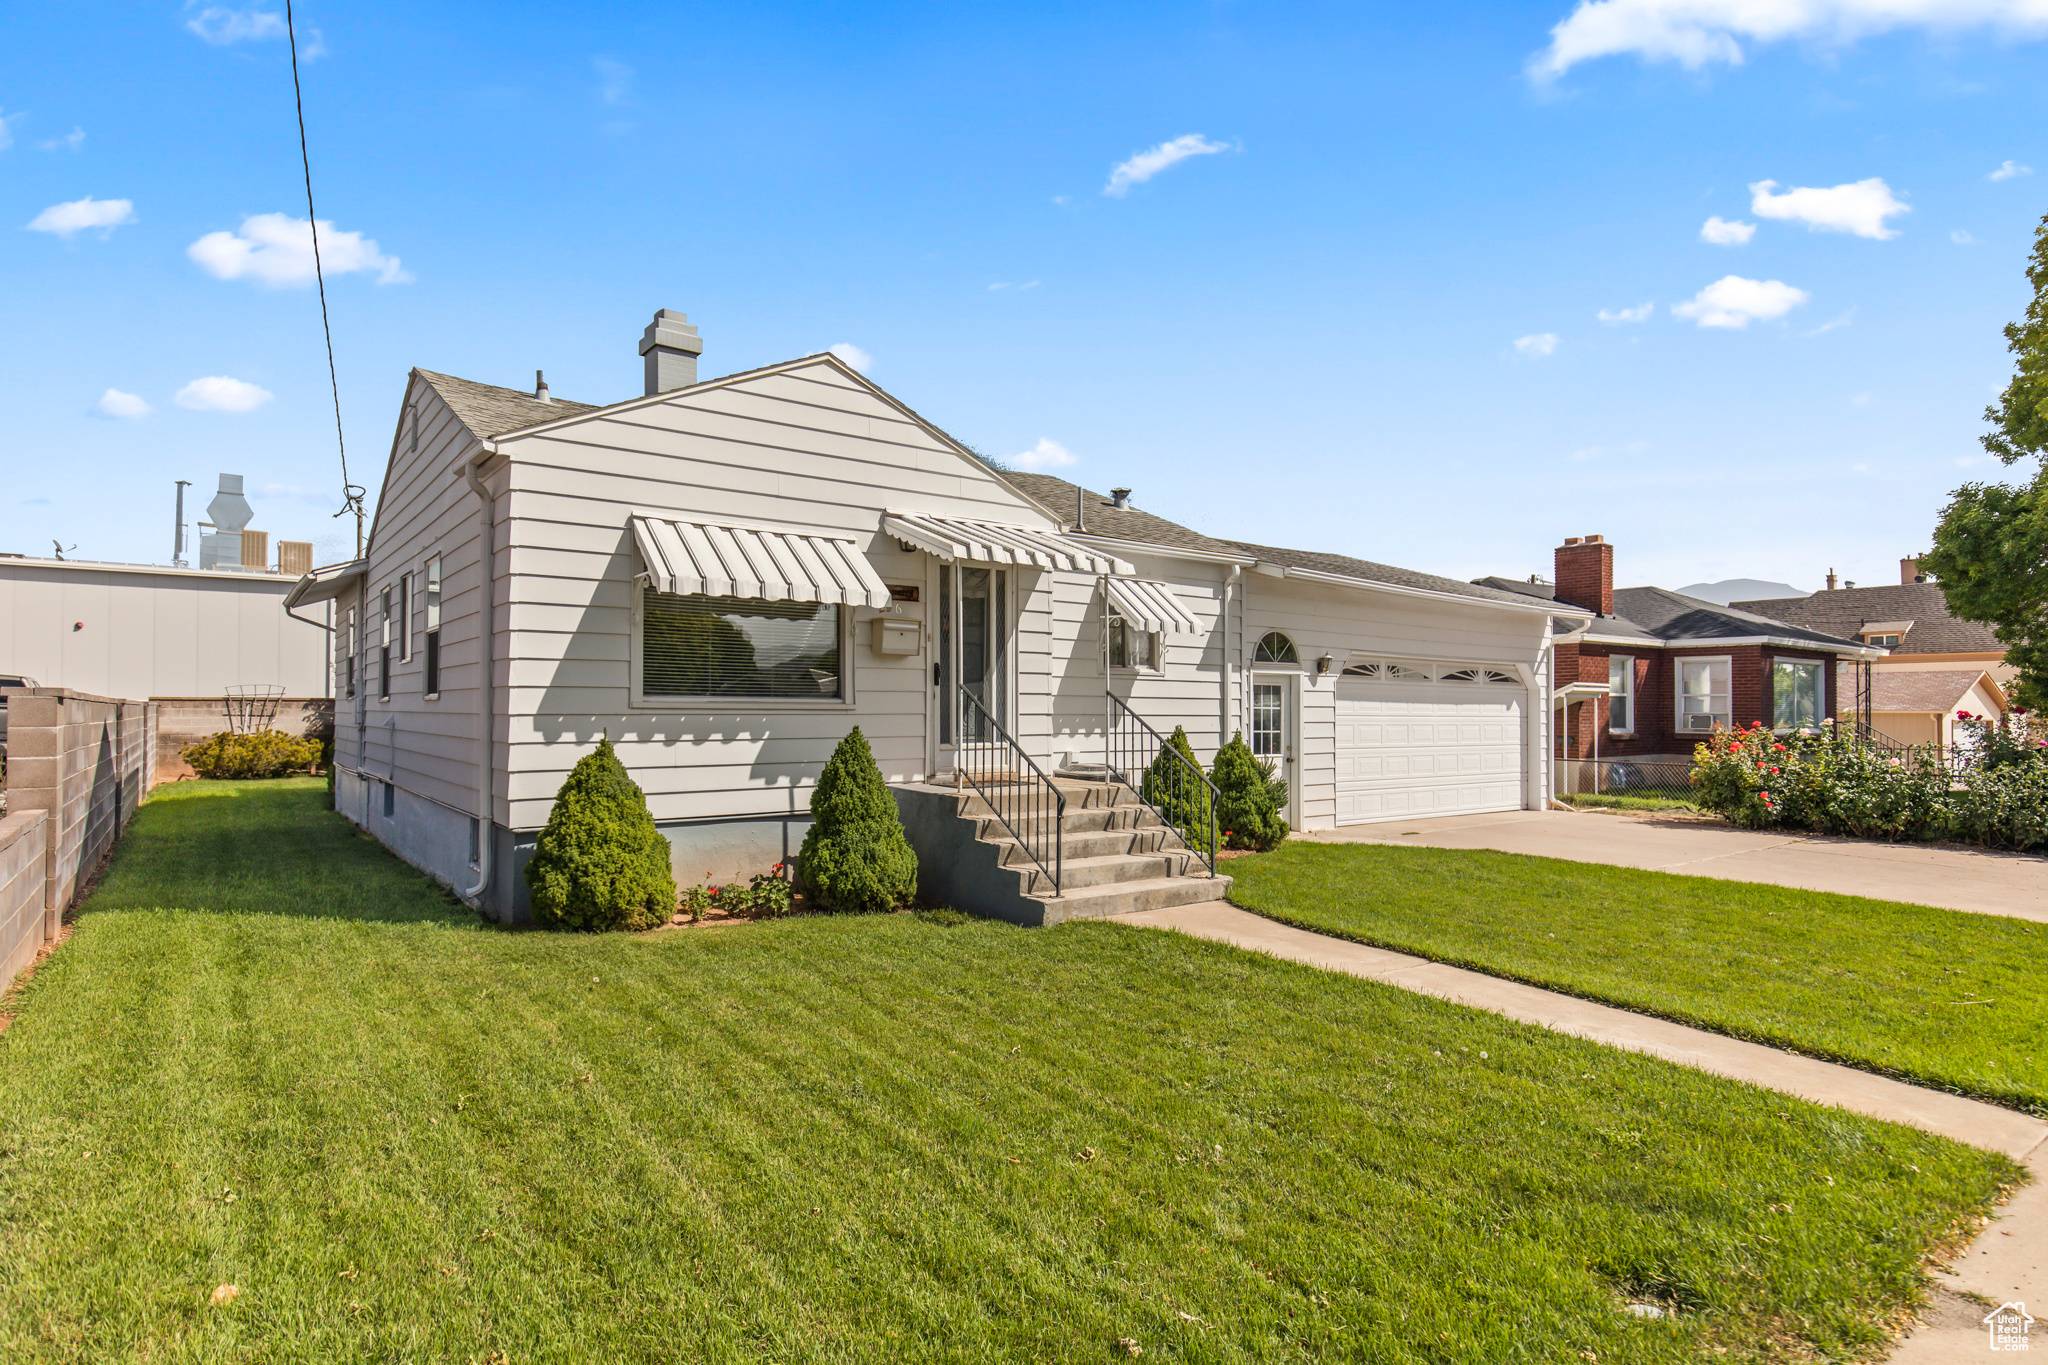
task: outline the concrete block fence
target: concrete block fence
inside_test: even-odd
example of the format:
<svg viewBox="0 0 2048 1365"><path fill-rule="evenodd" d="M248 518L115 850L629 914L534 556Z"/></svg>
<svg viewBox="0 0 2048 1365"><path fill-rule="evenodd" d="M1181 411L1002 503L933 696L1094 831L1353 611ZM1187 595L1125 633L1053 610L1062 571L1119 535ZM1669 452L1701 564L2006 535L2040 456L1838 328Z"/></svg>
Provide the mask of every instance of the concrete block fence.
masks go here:
<svg viewBox="0 0 2048 1365"><path fill-rule="evenodd" d="M0 821L0 990L59 932L63 916L85 881L111 849L154 781L158 710L153 703L96 697L58 689L37 689L9 694L5 819Z"/></svg>

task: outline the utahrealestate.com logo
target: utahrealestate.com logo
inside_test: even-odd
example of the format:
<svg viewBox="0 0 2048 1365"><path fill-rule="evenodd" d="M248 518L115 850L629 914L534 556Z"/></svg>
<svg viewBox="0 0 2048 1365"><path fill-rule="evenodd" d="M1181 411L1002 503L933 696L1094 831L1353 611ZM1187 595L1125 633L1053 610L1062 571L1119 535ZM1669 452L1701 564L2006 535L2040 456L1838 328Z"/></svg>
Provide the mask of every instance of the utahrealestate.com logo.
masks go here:
<svg viewBox="0 0 2048 1365"><path fill-rule="evenodd" d="M2030 1349L2029 1334L2033 1319L2027 1314L2024 1303L2008 1302L1982 1319L1989 1333L1989 1349L1996 1351L2026 1351Z"/></svg>

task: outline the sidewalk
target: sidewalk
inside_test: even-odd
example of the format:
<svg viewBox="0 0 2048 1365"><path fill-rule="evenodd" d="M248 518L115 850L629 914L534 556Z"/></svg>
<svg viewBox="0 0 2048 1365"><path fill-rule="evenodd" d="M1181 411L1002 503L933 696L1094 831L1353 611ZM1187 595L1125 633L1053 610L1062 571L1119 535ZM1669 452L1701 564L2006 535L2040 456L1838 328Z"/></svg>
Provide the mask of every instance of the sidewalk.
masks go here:
<svg viewBox="0 0 2048 1365"><path fill-rule="evenodd" d="M1636 815L1600 812L1517 811L1480 815L1433 817L1299 833L1295 838L1319 842L1404 844L1457 849L1485 849L1862 896L2048 922L2048 859L1989 850L1886 843L1771 831L1753 832L1687 815Z"/></svg>
<svg viewBox="0 0 2048 1365"><path fill-rule="evenodd" d="M1982 1296L1994 1306L2011 1300L2048 1308L2048 1123L2002 1108L1479 973L1295 929L1221 902L1119 916L1119 922L1183 932L1327 970L1344 972L1866 1115L1912 1126L2022 1160L2035 1175L1941 1281L1949 1290ZM1984 1359L1988 1340L1966 1301L1951 1299L1933 1321L1907 1334L1891 1359L1899 1365L1935 1365Z"/></svg>

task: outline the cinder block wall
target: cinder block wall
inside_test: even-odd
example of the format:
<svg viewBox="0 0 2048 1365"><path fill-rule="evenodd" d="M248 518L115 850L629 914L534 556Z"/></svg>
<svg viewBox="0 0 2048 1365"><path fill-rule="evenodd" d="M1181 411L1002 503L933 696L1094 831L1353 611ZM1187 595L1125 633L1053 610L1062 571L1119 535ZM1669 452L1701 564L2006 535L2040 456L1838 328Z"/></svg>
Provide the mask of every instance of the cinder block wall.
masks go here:
<svg viewBox="0 0 2048 1365"><path fill-rule="evenodd" d="M156 724L154 703L87 696L55 688L12 694L9 703L7 790L9 818L41 812L47 818L42 938L54 939L81 883L107 853L153 783L150 758Z"/></svg>
<svg viewBox="0 0 2048 1365"><path fill-rule="evenodd" d="M159 709L159 734L152 745L154 782L170 781L195 775L181 754L186 746L230 728L225 699L216 696L192 698L165 697L152 699ZM280 700L271 729L289 734L323 740L333 737L334 702L328 698L285 698Z"/></svg>
<svg viewBox="0 0 2048 1365"><path fill-rule="evenodd" d="M45 909L48 812L31 811L10 814L0 821L0 991L5 991L15 976L33 961L45 939Z"/></svg>

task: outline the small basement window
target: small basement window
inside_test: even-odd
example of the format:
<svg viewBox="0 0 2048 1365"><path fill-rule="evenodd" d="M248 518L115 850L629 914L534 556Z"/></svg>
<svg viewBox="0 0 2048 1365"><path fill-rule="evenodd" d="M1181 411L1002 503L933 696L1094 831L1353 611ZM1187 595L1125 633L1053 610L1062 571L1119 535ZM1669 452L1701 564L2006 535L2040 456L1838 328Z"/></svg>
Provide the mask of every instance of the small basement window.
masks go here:
<svg viewBox="0 0 2048 1365"><path fill-rule="evenodd" d="M762 698L837 700L845 696L841 666L844 608L836 604L665 593L644 588L640 626L640 691L646 698Z"/></svg>

